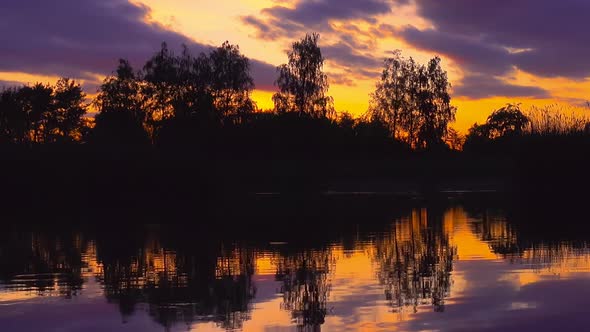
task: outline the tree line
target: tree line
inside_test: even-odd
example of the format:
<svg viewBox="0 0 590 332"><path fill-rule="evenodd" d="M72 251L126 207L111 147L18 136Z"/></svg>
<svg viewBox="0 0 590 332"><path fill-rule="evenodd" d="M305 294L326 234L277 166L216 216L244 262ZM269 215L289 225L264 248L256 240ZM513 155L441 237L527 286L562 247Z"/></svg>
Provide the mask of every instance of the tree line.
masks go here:
<svg viewBox="0 0 590 332"><path fill-rule="evenodd" d="M3 89L0 93L0 142L12 144L30 144L65 142L93 142L103 144L158 144L163 142L174 143L188 139L202 140L208 135L223 128L260 127L257 123L270 122L314 122L323 124L314 127L329 127L346 135L389 138L419 149L442 144L449 122L454 120L455 109L450 104L449 83L437 57L426 65L419 65L411 59L405 60L397 52L392 59L386 60L383 75L372 98L371 108L363 117L356 119L349 114L335 112L333 97L328 95L329 83L324 68L324 58L318 45L319 34L309 34L293 44L286 63L277 68L276 84L278 92L273 95L274 110L260 111L250 96L255 86L251 75L249 59L240 53L239 47L226 42L208 53L193 55L185 45L180 54L176 54L164 43L159 51L150 58L140 70L134 69L127 60L120 60L117 69L103 81L93 102L88 103L79 83L63 77L54 85L39 84ZM90 109L96 110L96 118L86 117Z"/></svg>
<svg viewBox="0 0 590 332"><path fill-rule="evenodd" d="M89 127L89 120L83 117L87 110L86 97L79 84L72 80L63 77L54 85L47 85L39 83L32 86L23 86L19 88L8 88L0 91L0 140L5 143L7 142L19 144L36 143L48 143L79 140L86 135L86 131Z"/></svg>
<svg viewBox="0 0 590 332"><path fill-rule="evenodd" d="M451 85L438 57L421 64L397 51L384 61L383 71L370 98L369 110L359 118L335 110L333 98L328 94L329 86L318 34L309 34L294 43L287 54L288 62L278 67L273 110L260 111L251 96L255 86L250 71L250 60L240 52L239 46L227 42L207 53L193 55L185 45L177 55L165 43L138 71L126 60L121 59L115 71L104 80L92 102L88 102L80 84L68 78L62 78L54 85L38 84L3 89L0 93L0 144L28 145L52 143L87 143L102 146L148 146L152 145L184 148L188 145L213 146L222 141L238 141L252 149L261 144L273 145L279 149L292 149L295 145L305 150L309 145L346 144L351 142L366 147L371 145L378 149L385 145L395 146L394 150L460 150L464 146L473 148L506 136L514 137L525 134L533 122L514 105L509 105L493 113L483 125L474 125L465 137L449 126L455 119L456 109L451 103ZM91 109L97 111L94 118L87 116Z"/></svg>

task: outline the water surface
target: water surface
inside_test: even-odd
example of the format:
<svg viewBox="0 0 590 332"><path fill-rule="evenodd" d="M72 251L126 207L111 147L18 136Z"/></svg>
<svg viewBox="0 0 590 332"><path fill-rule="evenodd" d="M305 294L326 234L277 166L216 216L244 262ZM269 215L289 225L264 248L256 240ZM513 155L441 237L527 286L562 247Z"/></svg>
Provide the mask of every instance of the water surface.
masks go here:
<svg viewBox="0 0 590 332"><path fill-rule="evenodd" d="M556 219L547 226L534 225L535 220L513 215L509 209L450 201L443 204L418 203L381 222L371 222L371 216L358 219L356 224L339 224L337 218L325 218L334 226L315 228L312 224L275 221L276 229L290 228L299 235L290 237L284 231L238 232L230 236L223 232L177 225L141 225L130 227L60 227L6 226L0 235L0 330L6 331L320 331L526 331L583 330L590 321L586 308L590 305L590 248L585 241L590 235L575 226L585 220ZM574 223L569 232L561 232L563 223Z"/></svg>

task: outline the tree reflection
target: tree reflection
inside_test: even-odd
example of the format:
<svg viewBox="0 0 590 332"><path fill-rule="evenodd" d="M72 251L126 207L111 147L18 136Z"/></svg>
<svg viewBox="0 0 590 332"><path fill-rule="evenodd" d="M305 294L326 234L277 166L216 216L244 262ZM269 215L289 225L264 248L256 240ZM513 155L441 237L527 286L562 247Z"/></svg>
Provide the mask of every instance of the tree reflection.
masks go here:
<svg viewBox="0 0 590 332"><path fill-rule="evenodd" d="M314 251L316 250L305 251L281 256L275 259L277 270L275 277L277 281L282 281L280 292L283 294L283 309L291 312L293 320L297 325L298 331L313 331L320 330L320 326L324 323L327 312L328 314L327 305L330 289L330 284L329 275L335 264L335 260L330 249Z"/></svg>
<svg viewBox="0 0 590 332"><path fill-rule="evenodd" d="M435 311L444 311L445 298L449 296L451 284L451 273L453 266L453 260L456 255L456 248L450 245L448 234L443 233L442 214L421 209L413 211L410 216L403 218L395 223L390 233L381 238L377 238L375 244L375 259L379 264L378 276L380 283L385 286L385 296L396 312L410 306L416 313L418 306L432 304Z"/></svg>
<svg viewBox="0 0 590 332"><path fill-rule="evenodd" d="M148 303L147 312L160 324L167 327L183 322L188 325L196 321L210 321L227 330L239 329L250 314L249 302L255 295L256 290L252 282L252 277L254 270L254 256L250 251L238 249L222 252L217 259L207 251L202 253L182 253L163 248L157 240L150 240L135 256L121 257L114 259L104 258L103 267L97 276L105 286L105 296L111 301L118 303L124 317L133 313L138 303Z"/></svg>
<svg viewBox="0 0 590 332"><path fill-rule="evenodd" d="M493 252L512 263L520 264L538 271L546 270L558 273L584 269L590 266L590 246L586 241L578 239L578 234L563 234L563 230L558 222L549 223L544 220L524 218L520 215L512 216L503 211L492 209L486 209L472 214L474 217L471 225L475 234L483 241L487 243ZM529 229L534 227L541 228L536 231L543 236L539 236ZM545 230L541 227L550 227Z"/></svg>
<svg viewBox="0 0 590 332"><path fill-rule="evenodd" d="M78 294L82 288L83 282L82 274L85 266L82 257L82 253L88 247L88 243L81 236L71 234L59 235L49 232L43 234L28 232L9 233L5 232L0 239L0 280L6 289L13 291L21 291L42 295L62 296L69 298Z"/></svg>
<svg viewBox="0 0 590 332"><path fill-rule="evenodd" d="M488 244L494 253L505 255L518 254L521 250L521 243L519 243L516 231L513 226L507 222L505 214L500 211L489 209L479 213L472 223L472 227L475 234L477 234L480 239Z"/></svg>

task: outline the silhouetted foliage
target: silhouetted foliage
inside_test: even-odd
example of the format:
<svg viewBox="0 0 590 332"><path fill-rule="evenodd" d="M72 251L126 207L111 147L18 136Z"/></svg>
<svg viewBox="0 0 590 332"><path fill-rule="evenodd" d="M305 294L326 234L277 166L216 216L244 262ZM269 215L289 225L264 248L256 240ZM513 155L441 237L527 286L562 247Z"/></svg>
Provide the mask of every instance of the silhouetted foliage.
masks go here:
<svg viewBox="0 0 590 332"><path fill-rule="evenodd" d="M468 144L472 144L473 140L491 140L506 136L518 135L522 135L530 121L520 110L519 105L509 105L493 112L487 119L486 123L482 125L475 124L470 130L469 134L467 137Z"/></svg>
<svg viewBox="0 0 590 332"><path fill-rule="evenodd" d="M320 117L330 117L334 115L333 98L326 95L329 88L327 76L323 71L324 58L318 45L319 34L308 34L301 40L293 43L292 48L288 53L289 60L287 64L283 64L277 68L279 75L276 84L280 91L273 96L273 100L275 104L275 109L278 113L295 112L299 114L317 118Z"/></svg>
<svg viewBox="0 0 590 332"><path fill-rule="evenodd" d="M453 128L448 128L447 133L445 137L445 141L447 145L451 150L458 151L462 150L465 142L466 137L459 132Z"/></svg>
<svg viewBox="0 0 590 332"><path fill-rule="evenodd" d="M81 139L83 123L82 118L86 111L85 96L79 84L72 80L62 77L55 86L38 83L32 86L23 86L19 88L11 88L3 90L0 94L0 141L7 143L27 144L38 143L49 143L71 141Z"/></svg>
<svg viewBox="0 0 590 332"><path fill-rule="evenodd" d="M527 133L537 136L582 136L590 134L590 118L585 114L577 114L572 110L555 105L551 105L546 107L541 108L532 106L525 114L528 120Z"/></svg>
<svg viewBox="0 0 590 332"><path fill-rule="evenodd" d="M185 45L181 55L177 56L163 43L162 49L149 60L144 67L144 98L148 101L149 125L154 128L155 140L171 147L175 144L186 145L187 141L192 143L208 140L211 131L216 131L218 126L242 122L244 117L253 112L256 107L250 96L254 86L250 73L249 60L241 54L238 47L225 42L222 46L208 53L194 57Z"/></svg>
<svg viewBox="0 0 590 332"><path fill-rule="evenodd" d="M212 70L211 88L213 97L213 103L215 108L222 118L228 118L240 122L242 116L252 113L255 109L255 105L249 96L254 87L254 83L250 73L249 60L239 52L239 47L225 42L222 46L211 52L209 59Z"/></svg>
<svg viewBox="0 0 590 332"><path fill-rule="evenodd" d="M117 146L144 146L149 144L149 134L145 127L147 116L146 107L146 102L142 93L142 83L127 60L120 60L119 65L116 71L116 75L107 77L101 87L98 95L95 100L95 105L99 113L95 116L95 126L90 138L90 142L110 147Z"/></svg>
<svg viewBox="0 0 590 332"><path fill-rule="evenodd" d="M469 133L466 137L465 146L467 150L473 150L494 140L504 140L524 135L530 122L528 117L522 113L518 105L507 104L508 105L493 112L487 119L486 123L481 125L476 123L469 129Z"/></svg>
<svg viewBox="0 0 590 332"><path fill-rule="evenodd" d="M55 109L48 117L46 132L48 136L46 140L57 140L61 138L70 139L74 139L81 138L83 134L83 122L82 117L86 112L86 107L85 100L86 96L82 91L81 86L74 81L66 78L61 78L56 84L54 92L55 104Z"/></svg>
<svg viewBox="0 0 590 332"><path fill-rule="evenodd" d="M421 149L441 146L448 129L448 124L455 120L456 108L450 105L451 99L448 91L451 87L448 81L446 72L441 68L441 60L437 57L431 59L427 65L417 64L412 58L406 59L402 57L400 51L396 51L391 58L385 60L381 80L377 83L376 90L372 95L369 115L381 119L386 122L389 126L394 138L403 140L412 146Z"/></svg>
<svg viewBox="0 0 590 332"><path fill-rule="evenodd" d="M0 94L0 138L3 143L22 143L26 142L27 122L27 114L21 109L20 94L17 88L4 89Z"/></svg>

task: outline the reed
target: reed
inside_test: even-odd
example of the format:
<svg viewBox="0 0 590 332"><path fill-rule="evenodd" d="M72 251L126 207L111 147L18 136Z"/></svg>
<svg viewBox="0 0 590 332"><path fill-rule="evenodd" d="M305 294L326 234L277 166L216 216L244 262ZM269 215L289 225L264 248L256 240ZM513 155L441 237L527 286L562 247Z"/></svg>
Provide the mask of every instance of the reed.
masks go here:
<svg viewBox="0 0 590 332"><path fill-rule="evenodd" d="M590 117L581 114L575 109L557 105L551 105L544 107L532 107L525 113L529 121L526 132L535 136L578 136L590 134Z"/></svg>

